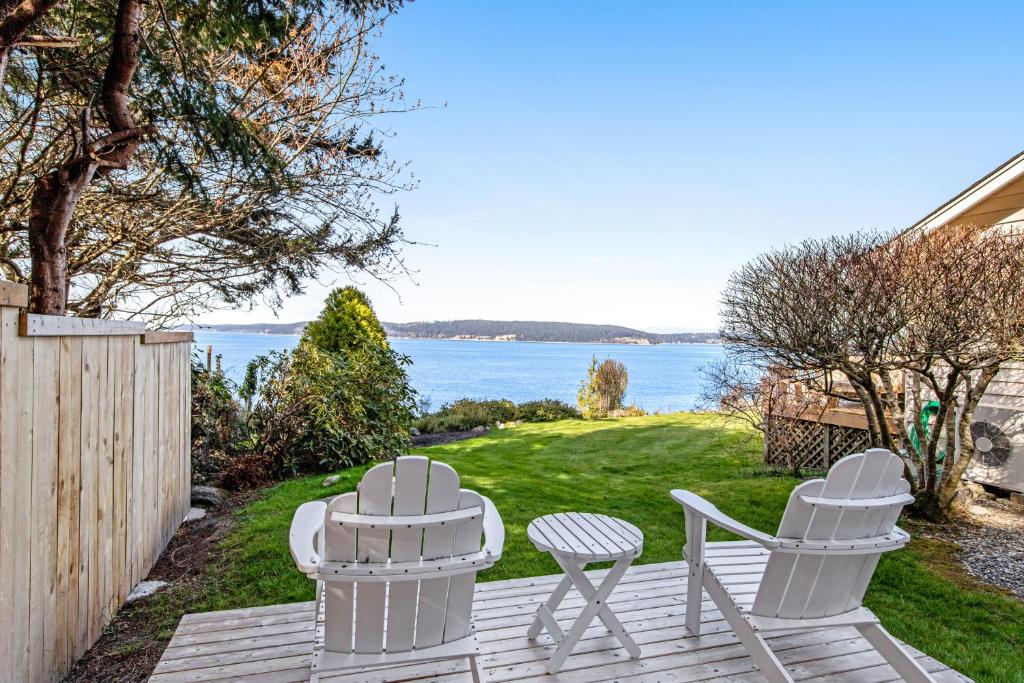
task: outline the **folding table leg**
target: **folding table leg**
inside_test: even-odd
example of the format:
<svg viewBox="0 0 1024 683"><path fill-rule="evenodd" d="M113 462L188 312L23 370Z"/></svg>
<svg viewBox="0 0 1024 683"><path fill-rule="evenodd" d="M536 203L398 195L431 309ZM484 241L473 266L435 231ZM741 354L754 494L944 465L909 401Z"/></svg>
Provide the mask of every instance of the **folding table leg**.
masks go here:
<svg viewBox="0 0 1024 683"><path fill-rule="evenodd" d="M597 615L612 634L614 634L633 659L638 659L641 654L640 648L631 637L618 619L603 600ZM563 569L573 582L583 597L589 601L597 591L593 584L579 566L565 564ZM611 589L613 589L630 565L633 558L624 558L619 560L608 575L610 578L621 563L622 569Z"/></svg>
<svg viewBox="0 0 1024 683"><path fill-rule="evenodd" d="M562 666L594 618L603 611L607 611L613 623L617 624L622 633L614 633L632 655L636 652L635 657L639 657L639 649L607 608L606 601L628 568L633 558L626 558L618 560L596 590L577 565L569 563L556 556L555 558L580 592L587 598L587 603L571 628L559 643L548 663L547 668L550 673L556 673ZM582 576L584 581L578 583L577 579Z"/></svg>
<svg viewBox="0 0 1024 683"><path fill-rule="evenodd" d="M558 607L572 585L572 581L566 574L552 593L543 605L538 608L538 612L527 632L528 639L533 640L540 634L544 626L540 614L540 609L546 606L552 615ZM557 641L558 637L553 633L552 635Z"/></svg>

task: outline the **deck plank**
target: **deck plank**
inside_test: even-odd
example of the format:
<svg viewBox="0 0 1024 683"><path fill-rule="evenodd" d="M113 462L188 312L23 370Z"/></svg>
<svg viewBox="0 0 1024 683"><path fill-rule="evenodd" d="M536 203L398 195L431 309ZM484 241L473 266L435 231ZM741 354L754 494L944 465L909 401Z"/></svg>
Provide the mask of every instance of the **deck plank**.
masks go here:
<svg viewBox="0 0 1024 683"><path fill-rule="evenodd" d="M702 636L694 639L684 628L686 565L682 562L632 566L608 602L644 652L640 660L633 661L598 621L588 629L562 671L551 677L544 668L554 646L546 634L531 642L524 636L536 605L544 599L561 577L555 575L478 584L473 614L482 648L479 662L485 682L518 683L543 680L549 683L654 682L758 683L764 680L719 612L705 594L702 604ZM311 602L185 615L150 679L152 683L193 682L297 683L308 680L313 624ZM795 634L777 634L767 639L796 680L817 683L891 683L900 679L851 627ZM440 683L470 683L467 661L453 661L376 668L356 673L321 677L324 683L398 683L409 681ZM740 543L719 552L731 562L723 578L732 590L753 600L750 577L766 559L764 554ZM941 683L962 683L969 680L926 655L907 647ZM559 620L569 624L585 605L584 599L573 591L555 614ZM586 572L598 581L608 570Z"/></svg>

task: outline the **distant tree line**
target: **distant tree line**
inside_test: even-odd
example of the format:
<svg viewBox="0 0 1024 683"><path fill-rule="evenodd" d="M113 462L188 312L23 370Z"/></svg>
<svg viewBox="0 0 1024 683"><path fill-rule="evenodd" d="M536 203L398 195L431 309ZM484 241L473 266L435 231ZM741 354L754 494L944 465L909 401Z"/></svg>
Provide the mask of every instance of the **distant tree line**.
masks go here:
<svg viewBox="0 0 1024 683"><path fill-rule="evenodd" d="M700 332L665 334L652 333L621 326L556 322L470 320L404 323L383 323L385 329L390 337L446 339L463 337L468 338L505 339L521 341L580 343L710 343L716 341L718 332Z"/></svg>

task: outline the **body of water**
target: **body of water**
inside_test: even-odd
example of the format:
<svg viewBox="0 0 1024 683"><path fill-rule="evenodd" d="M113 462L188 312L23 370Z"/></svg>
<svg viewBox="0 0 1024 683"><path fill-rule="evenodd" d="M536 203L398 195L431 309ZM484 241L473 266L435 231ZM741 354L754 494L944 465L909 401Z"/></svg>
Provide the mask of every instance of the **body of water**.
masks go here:
<svg viewBox="0 0 1024 683"><path fill-rule="evenodd" d="M479 399L507 398L516 402L544 398L556 398L575 405L577 389L587 370L591 356L596 355L599 360L614 358L625 365L630 375L626 403L635 403L646 410L676 411L693 409L697 404L701 382L699 367L722 357L722 346L710 344L617 345L607 344L548 344L544 343L393 339L392 347L413 359L408 371L412 385L436 409L443 403L465 397ZM251 357L271 351L291 349L297 342L298 336L219 333L196 333L196 349L205 356L207 345L212 345L214 355L222 355L222 366L228 377L239 382Z"/></svg>

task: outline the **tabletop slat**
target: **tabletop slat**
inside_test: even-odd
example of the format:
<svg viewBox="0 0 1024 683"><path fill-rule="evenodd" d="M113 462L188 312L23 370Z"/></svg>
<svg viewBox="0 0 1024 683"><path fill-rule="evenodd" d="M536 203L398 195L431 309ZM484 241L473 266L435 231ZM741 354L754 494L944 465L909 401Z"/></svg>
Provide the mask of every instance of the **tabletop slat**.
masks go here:
<svg viewBox="0 0 1024 683"><path fill-rule="evenodd" d="M527 530L528 538L539 550L571 558L583 563L618 559L637 556L642 552L643 534L636 526L617 518L593 513L567 512L542 516L532 521Z"/></svg>

